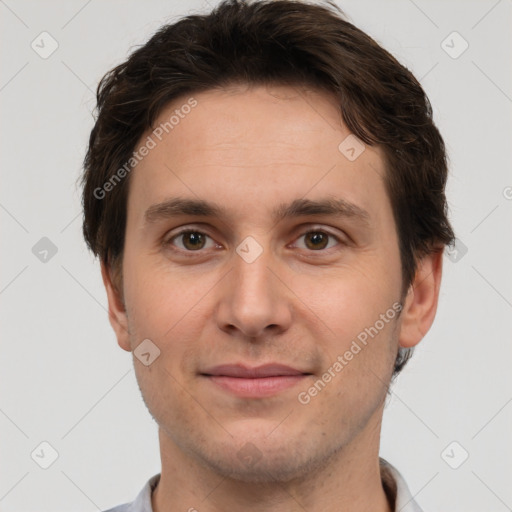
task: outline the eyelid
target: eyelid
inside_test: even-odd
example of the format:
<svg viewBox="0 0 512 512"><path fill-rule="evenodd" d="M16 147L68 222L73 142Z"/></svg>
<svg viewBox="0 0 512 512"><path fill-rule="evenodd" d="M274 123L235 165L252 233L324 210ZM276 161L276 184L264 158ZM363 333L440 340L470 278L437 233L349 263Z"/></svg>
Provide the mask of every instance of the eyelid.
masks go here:
<svg viewBox="0 0 512 512"><path fill-rule="evenodd" d="M334 232L335 228L331 228L321 224L308 223L302 224L296 227L292 232L302 235L312 232L322 232L327 234L340 240L341 242L341 237L349 238L347 234L343 231L339 229L336 229L336 232Z"/></svg>

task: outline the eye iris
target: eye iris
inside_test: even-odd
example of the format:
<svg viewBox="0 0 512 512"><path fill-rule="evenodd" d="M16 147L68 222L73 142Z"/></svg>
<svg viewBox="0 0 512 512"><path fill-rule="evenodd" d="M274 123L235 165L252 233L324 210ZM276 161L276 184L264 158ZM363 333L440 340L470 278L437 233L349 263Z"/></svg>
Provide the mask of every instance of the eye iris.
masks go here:
<svg viewBox="0 0 512 512"><path fill-rule="evenodd" d="M183 238L183 243L186 248L191 249L199 249L203 247L205 242L204 237L202 234L195 232L190 232L182 234Z"/></svg>
<svg viewBox="0 0 512 512"><path fill-rule="evenodd" d="M324 248L327 244L328 237L325 233L317 232L311 232L306 235L306 245L311 249L320 249ZM308 243L309 241L313 242L312 246Z"/></svg>

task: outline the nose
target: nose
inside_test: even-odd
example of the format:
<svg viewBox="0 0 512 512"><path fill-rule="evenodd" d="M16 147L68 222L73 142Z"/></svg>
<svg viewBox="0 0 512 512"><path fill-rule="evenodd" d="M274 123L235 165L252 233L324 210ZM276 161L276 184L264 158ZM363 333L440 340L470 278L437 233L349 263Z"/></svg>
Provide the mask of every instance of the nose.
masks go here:
<svg viewBox="0 0 512 512"><path fill-rule="evenodd" d="M249 262L245 260L237 254L233 255L234 266L224 279L220 292L220 297L216 312L216 320L219 328L230 334L254 341L272 335L280 334L290 328L292 315L292 306L290 298L292 294L278 274L276 265L270 250L266 248L256 260Z"/></svg>

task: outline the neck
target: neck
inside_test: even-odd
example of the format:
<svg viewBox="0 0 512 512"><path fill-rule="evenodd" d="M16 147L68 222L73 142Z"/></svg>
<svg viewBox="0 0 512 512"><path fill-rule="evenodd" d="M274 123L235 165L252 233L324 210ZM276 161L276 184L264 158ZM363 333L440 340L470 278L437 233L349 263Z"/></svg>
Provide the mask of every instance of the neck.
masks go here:
<svg viewBox="0 0 512 512"><path fill-rule="evenodd" d="M253 512L321 512L393 512L382 484L379 462L380 429L382 414L373 418L359 434L347 445L342 447L326 461L321 470L311 471L307 476L284 482L258 483L243 482L218 475L190 454L184 452L161 428L159 432L162 467L160 480L152 496L153 512L173 512L177 511L218 512L229 510L245 510Z"/></svg>

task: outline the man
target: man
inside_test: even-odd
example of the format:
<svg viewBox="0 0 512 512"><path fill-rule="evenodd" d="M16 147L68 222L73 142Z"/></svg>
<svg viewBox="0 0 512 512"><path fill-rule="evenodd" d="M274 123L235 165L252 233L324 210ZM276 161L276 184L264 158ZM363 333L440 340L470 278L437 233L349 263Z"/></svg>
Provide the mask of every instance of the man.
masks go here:
<svg viewBox="0 0 512 512"><path fill-rule="evenodd" d="M444 193L447 171L444 143L433 121L429 102L415 77L374 41L347 21L334 4L310 4L286 0L247 2L233 0L220 3L210 14L189 16L160 30L143 46L103 78L98 89L98 118L91 134L83 178L84 236L92 251L100 257L111 322L121 348L133 352L136 375L144 401L158 425L162 471L150 479L133 503L110 509L114 511L342 511L420 511L398 470L379 457L381 420L389 385L434 321L441 279L443 247L453 240Z"/></svg>

